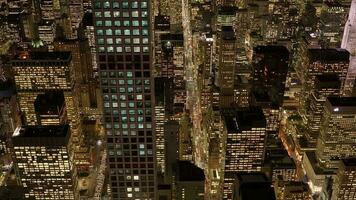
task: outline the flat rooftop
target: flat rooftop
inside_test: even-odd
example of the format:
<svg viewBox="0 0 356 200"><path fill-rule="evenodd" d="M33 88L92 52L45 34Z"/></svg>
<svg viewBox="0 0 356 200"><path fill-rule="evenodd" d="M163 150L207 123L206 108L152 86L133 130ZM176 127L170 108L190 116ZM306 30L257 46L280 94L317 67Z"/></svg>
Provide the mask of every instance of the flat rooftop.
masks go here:
<svg viewBox="0 0 356 200"><path fill-rule="evenodd" d="M65 100L64 96L63 91L55 91L51 92L47 92L43 94L39 94L36 99L34 105L35 103L35 108L36 114L41 114L39 115L45 114L49 115L56 114L54 115L60 114L60 110L62 109L65 104Z"/></svg>
<svg viewBox="0 0 356 200"><path fill-rule="evenodd" d="M0 98L3 97L10 97L15 94L16 90L15 92L15 85L11 82L9 80L5 81L1 81L0 79Z"/></svg>
<svg viewBox="0 0 356 200"><path fill-rule="evenodd" d="M308 52L309 57L310 61L317 61L333 63L341 62L345 62L349 63L350 55L348 51L344 49L338 49L334 48L336 49L309 49Z"/></svg>
<svg viewBox="0 0 356 200"><path fill-rule="evenodd" d="M245 200L258 200L262 199L275 200L275 195L274 190L271 183L268 179L265 174L261 173L252 173L250 174L237 174L236 177L236 181L239 186L238 190L239 192L238 194L234 194L234 196L236 195L240 197L241 199Z"/></svg>
<svg viewBox="0 0 356 200"><path fill-rule="evenodd" d="M43 126L39 125L27 126L22 126L17 128L14 132L12 137L12 141L14 146L64 146L68 145L70 134L70 129L68 124L63 125L53 125Z"/></svg>
<svg viewBox="0 0 356 200"><path fill-rule="evenodd" d="M232 26L222 26L221 30L222 38L225 40L235 40L236 38L235 39L235 34Z"/></svg>
<svg viewBox="0 0 356 200"><path fill-rule="evenodd" d="M245 109L239 110L224 110L223 113L224 118L228 133L233 133L240 132L243 130L249 130L252 128L265 128L266 126L266 121L265 117L261 108L257 107L250 107Z"/></svg>
<svg viewBox="0 0 356 200"><path fill-rule="evenodd" d="M26 54L24 53L18 55L17 58L14 59L9 62L42 62L40 61L46 62L50 61L61 62L69 62L71 59L71 52L67 51L56 51L52 52L30 52Z"/></svg>
<svg viewBox="0 0 356 200"><path fill-rule="evenodd" d="M288 50L285 46L267 45L265 46L260 46L254 47L254 52L260 54L278 54L280 58L281 57L285 57L287 60L289 56L289 52Z"/></svg>
<svg viewBox="0 0 356 200"><path fill-rule="evenodd" d="M178 161L177 165L178 169L178 179L179 181L190 182L200 182L200 181L204 183L205 179L204 171L198 167L188 161Z"/></svg>
<svg viewBox="0 0 356 200"><path fill-rule="evenodd" d="M269 182L269 180L265 174L263 173L259 173L260 172L256 173L238 173L237 172L236 177L240 183L248 183L265 182Z"/></svg>
<svg viewBox="0 0 356 200"><path fill-rule="evenodd" d="M345 166L350 167L356 167L356 158L349 158L347 159L343 159L342 161Z"/></svg>
<svg viewBox="0 0 356 200"><path fill-rule="evenodd" d="M32 126L23 126L21 127L16 129L13 135L14 138L18 138L21 137L25 138L42 137L64 137L68 134L69 126L70 125L48 125L44 126L38 125L34 125Z"/></svg>
<svg viewBox="0 0 356 200"><path fill-rule="evenodd" d="M332 106L347 107L356 107L356 97L328 97L327 100Z"/></svg>
<svg viewBox="0 0 356 200"><path fill-rule="evenodd" d="M339 89L341 86L341 82L338 75L335 73L329 73L327 74L317 75L315 81L316 88L323 89L321 88L326 88Z"/></svg>

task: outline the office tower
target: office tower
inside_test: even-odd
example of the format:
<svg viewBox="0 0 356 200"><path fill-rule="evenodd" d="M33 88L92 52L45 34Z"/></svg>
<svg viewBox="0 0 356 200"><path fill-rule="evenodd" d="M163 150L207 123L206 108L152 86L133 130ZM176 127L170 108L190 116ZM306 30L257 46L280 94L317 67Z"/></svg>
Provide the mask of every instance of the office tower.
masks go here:
<svg viewBox="0 0 356 200"><path fill-rule="evenodd" d="M78 111L78 101L74 90L75 86L71 53L69 52L23 52L8 62L12 67L15 82L18 94L18 98L21 111L24 116L26 125L38 125L35 109L35 101L37 96L47 92L62 91L64 96L68 122L71 127L72 136L75 147L75 159L76 165L87 163L85 152L79 151L80 147L83 143L83 136L79 129L80 117Z"/></svg>
<svg viewBox="0 0 356 200"><path fill-rule="evenodd" d="M150 30L151 26L150 2L145 0L139 2L135 1L101 1L93 0L94 26L96 34L97 55L104 108L104 121L107 139L108 157L108 163L110 174L110 184L113 199L155 199L156 175L154 143L155 139L152 108L154 108L153 85L153 80L151 74Z"/></svg>
<svg viewBox="0 0 356 200"><path fill-rule="evenodd" d="M249 97L250 102L249 105L259 107L261 107L265 116L267 124L266 130L271 134L277 135L276 134L278 133L280 122L280 109L282 105L273 100L271 96L269 95L268 91L262 89L261 91L256 91L258 90L251 91L250 98Z"/></svg>
<svg viewBox="0 0 356 200"><path fill-rule="evenodd" d="M328 97L325 104L324 111L322 119L320 135L317 142L317 146L316 153L319 163L323 166L327 168L337 168L339 160L345 158L356 156L356 97Z"/></svg>
<svg viewBox="0 0 356 200"><path fill-rule="evenodd" d="M164 71L166 71L167 72L169 68L173 68L170 66L172 65L170 61L171 56L171 48L166 49L168 48L167 47L161 40L161 35L170 33L170 18L167 16L161 15L157 15L159 16L155 16L154 33L154 44L155 42L154 49L154 70L155 76L173 76L173 72L165 75ZM169 52L166 51L169 50Z"/></svg>
<svg viewBox="0 0 356 200"><path fill-rule="evenodd" d="M84 15L84 9L83 0L70 0L68 3L68 15L69 13L68 19L69 17L72 33L71 31L70 37L71 39L75 39L78 38L78 31L79 25Z"/></svg>
<svg viewBox="0 0 356 200"><path fill-rule="evenodd" d="M320 27L321 33L320 37L321 41L323 47L334 48L339 48L341 44L344 28L346 20L347 22L347 17L350 3L348 6L344 6L339 2L341 1L325 1L322 6L320 18Z"/></svg>
<svg viewBox="0 0 356 200"><path fill-rule="evenodd" d="M269 177L271 177L271 181L274 182L277 180L290 181L295 181L297 178L297 167L293 159L289 157L288 152L285 150L281 141L277 140L273 137L269 137L267 141L266 153L265 162L265 166L267 166Z"/></svg>
<svg viewBox="0 0 356 200"><path fill-rule="evenodd" d="M262 111L260 108L250 107L245 109L236 111L237 110L227 110L223 112L226 132L227 135L225 145L226 150L225 158L224 181L224 199L231 199L233 179L236 172L250 172L261 171L265 153L266 131L266 120Z"/></svg>
<svg viewBox="0 0 356 200"><path fill-rule="evenodd" d="M62 91L52 91L50 92L46 92L37 96L35 101L34 104L36 116L37 121L36 124L41 125L56 125L65 124L67 121L67 115L64 95Z"/></svg>
<svg viewBox="0 0 356 200"><path fill-rule="evenodd" d="M303 89L308 93L315 87L315 78L317 75L321 75L325 73L335 73L339 76L341 84L341 88L345 87L343 86L349 66L350 53L346 50L342 49L309 49L307 55L307 63L303 64L303 69L299 72L301 77L300 78L304 87Z"/></svg>
<svg viewBox="0 0 356 200"><path fill-rule="evenodd" d="M285 181L280 181L278 180L274 185L274 189L277 197L276 200L313 200L312 195L307 184L303 182Z"/></svg>
<svg viewBox="0 0 356 200"><path fill-rule="evenodd" d="M179 127L180 129L179 124L177 121L169 120L164 125L164 133L165 161L164 182L168 184L174 183L173 182L173 178L175 169L174 168L175 165L178 159L178 145Z"/></svg>
<svg viewBox="0 0 356 200"><path fill-rule="evenodd" d="M340 96L340 88L341 84L338 75L333 73L327 74L317 75L315 79L315 88L312 92L309 99L310 102L309 107L307 110L308 116L308 127L310 130L306 133L306 137L309 143L315 146L317 139L319 135L321 123L321 119L323 112L323 108L327 97L332 96Z"/></svg>
<svg viewBox="0 0 356 200"><path fill-rule="evenodd" d="M204 187L205 177L203 169L201 169L188 161L178 161L177 165L176 174L176 199L179 200L204 200Z"/></svg>
<svg viewBox="0 0 356 200"><path fill-rule="evenodd" d="M182 7L181 2L170 0L154 0L152 4L154 4L152 14L153 15L155 16L164 15L170 18L169 23L170 24L171 24L172 29L176 31L182 29Z"/></svg>
<svg viewBox="0 0 356 200"><path fill-rule="evenodd" d="M263 93L263 90L267 92L273 104L277 106L281 106L284 94L285 86L286 79L289 68L289 51L285 47L281 46L258 46L254 48L253 65L253 91L257 93Z"/></svg>
<svg viewBox="0 0 356 200"><path fill-rule="evenodd" d="M155 119L155 130L156 138L155 142L156 152L156 157L157 169L160 173L164 173L165 169L165 135L164 125L167 120L166 116L165 107L165 101L166 97L165 90L165 84L164 79L159 78L155 78L154 80L155 88L155 105L154 109Z"/></svg>
<svg viewBox="0 0 356 200"><path fill-rule="evenodd" d="M34 103L38 95L50 91L58 90L63 91L69 123L71 127L72 133L76 141L79 136L77 132L77 125L79 118L77 111L77 107L76 98L73 89L74 86L73 71L71 52L33 52L29 53L25 52L20 54L17 58L12 59L10 63L14 72L14 77L18 94L19 102L21 110L24 114L28 125L35 125L37 122Z"/></svg>
<svg viewBox="0 0 356 200"><path fill-rule="evenodd" d="M236 173L234 176L233 193L233 197L229 199L236 200L243 200L262 199L275 200L275 194L273 189L272 184L268 179L265 174L261 173Z"/></svg>
<svg viewBox="0 0 356 200"><path fill-rule="evenodd" d="M14 83L8 80L2 81L4 80L0 80L0 116L1 132L7 136L11 135L16 128L16 127L20 125L21 121L20 113L18 104L16 100L16 95Z"/></svg>
<svg viewBox="0 0 356 200"><path fill-rule="evenodd" d="M222 26L219 39L219 61L218 74L217 78L218 78L217 84L220 89L220 106L224 108L229 107L234 103L234 81L235 77L236 57L236 45L235 47L236 42L235 33L232 26Z"/></svg>
<svg viewBox="0 0 356 200"><path fill-rule="evenodd" d="M165 17L161 16L157 16L155 24L157 29L155 33L156 37L155 52L155 76L169 78L167 83L171 84L171 80L173 81L173 85L167 87L172 87L173 91L172 92L174 108L176 110L174 113L182 112L181 108L186 101L186 81L184 78L184 62L183 34L172 34L168 31L169 25ZM171 96L168 101L171 102Z"/></svg>
<svg viewBox="0 0 356 200"><path fill-rule="evenodd" d="M12 138L13 148L15 162L15 170L18 182L25 188L25 198L46 199L52 199L71 200L76 198L76 173L73 167L71 140L71 135L69 125L51 125L49 126L26 126L18 127L15 131Z"/></svg>
<svg viewBox="0 0 356 200"><path fill-rule="evenodd" d="M14 84L7 80L0 80L0 167L3 169L11 169L12 164L13 162L11 158L11 152L9 148L10 146L9 139L17 126L21 124L20 114L18 106L16 99L15 90ZM11 172L8 170L3 170L3 173L0 174L0 186L4 186L7 182L8 179Z"/></svg>
<svg viewBox="0 0 356 200"><path fill-rule="evenodd" d="M44 45L48 46L49 51L50 50L53 50L53 43L56 36L56 25L55 21L51 20L46 20L48 21L41 21L38 25L38 35L39 39L43 42Z"/></svg>
<svg viewBox="0 0 356 200"><path fill-rule="evenodd" d="M334 181L332 199L339 200L351 200L356 198L356 184L355 186L356 178L356 159L354 158L348 158L350 159L345 159L341 160L337 173L337 175Z"/></svg>
<svg viewBox="0 0 356 200"><path fill-rule="evenodd" d="M71 51L72 57L73 68L75 84L75 90L78 95L78 100L79 112L83 115L90 118L99 118L99 115L101 115L101 106L99 106L101 97L98 96L99 90L98 81L95 77L95 71L93 65L91 51L89 43L89 39L85 39L65 40L58 40L54 42L54 51Z"/></svg>
<svg viewBox="0 0 356 200"><path fill-rule="evenodd" d="M0 17L2 18L0 24L2 32L5 34L0 36L2 36L0 40L3 40L4 43L8 41L19 42L23 41L25 39L24 28L23 20L24 16L18 12L12 12L7 15Z"/></svg>
<svg viewBox="0 0 356 200"><path fill-rule="evenodd" d="M201 41L204 54L203 62L202 75L201 73L202 79L201 100L201 105L203 109L206 109L211 106L212 100L213 75L213 71L214 49L214 40L213 36L212 31L210 28L204 35L204 39Z"/></svg>
<svg viewBox="0 0 356 200"><path fill-rule="evenodd" d="M192 124L187 114L188 113L183 113L183 115L180 120L179 134L178 137L178 146L179 144L178 150L179 160L186 160L191 161L193 160L193 156L192 141L191 136L192 132L190 128L192 125Z"/></svg>

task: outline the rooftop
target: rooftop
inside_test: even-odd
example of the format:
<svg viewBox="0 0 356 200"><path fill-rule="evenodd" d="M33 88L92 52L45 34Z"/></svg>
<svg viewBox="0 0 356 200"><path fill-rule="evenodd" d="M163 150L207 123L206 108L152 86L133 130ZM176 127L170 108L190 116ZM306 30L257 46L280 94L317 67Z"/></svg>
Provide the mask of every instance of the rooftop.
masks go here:
<svg viewBox="0 0 356 200"><path fill-rule="evenodd" d="M265 182L269 182L269 180L264 173L238 173L236 176L236 177L240 183L245 184L243 183L248 183Z"/></svg>
<svg viewBox="0 0 356 200"><path fill-rule="evenodd" d="M350 55L348 51L344 49L309 49L308 52L310 61L317 61L334 63L341 62L345 62L349 63L349 61Z"/></svg>
<svg viewBox="0 0 356 200"><path fill-rule="evenodd" d="M197 182L201 181L204 182L205 180L205 178L204 171L198 167L188 161L178 161L177 165L178 169L177 171L178 173L178 180L181 181L188 181Z"/></svg>
<svg viewBox="0 0 356 200"><path fill-rule="evenodd" d="M356 158L349 158L347 159L343 159L342 161L345 166L350 167L356 167Z"/></svg>
<svg viewBox="0 0 356 200"><path fill-rule="evenodd" d="M83 26L92 26L94 25L93 20L93 13L89 12L85 12L84 16L83 17L82 22Z"/></svg>
<svg viewBox="0 0 356 200"><path fill-rule="evenodd" d="M71 59L71 52L67 51L57 51L53 52L28 52L30 53L24 52L18 55L16 59L15 59L10 62L22 62L27 61L31 62L46 61L70 61Z"/></svg>
<svg viewBox="0 0 356 200"><path fill-rule="evenodd" d="M330 104L331 106L336 107L356 107L356 97L328 97L327 100Z"/></svg>
<svg viewBox="0 0 356 200"><path fill-rule="evenodd" d="M250 107L245 109L239 110L227 110L223 111L223 114L228 133L233 133L240 132L243 130L249 130L252 128L265 128L266 126L266 120L261 108L257 107Z"/></svg>
<svg viewBox="0 0 356 200"><path fill-rule="evenodd" d="M44 126L38 125L26 126L18 127L14 132L12 137L12 141L14 146L64 146L68 145L69 140L70 136L70 129L68 124L63 125L50 125Z"/></svg>
<svg viewBox="0 0 356 200"><path fill-rule="evenodd" d="M63 91L55 91L51 92L47 92L43 94L39 94L36 99L35 102L35 109L36 113L41 114L53 114L58 115L65 104L65 101ZM50 102L52 103L47 103Z"/></svg>
<svg viewBox="0 0 356 200"><path fill-rule="evenodd" d="M67 134L69 129L69 125L48 125L44 126L38 125L34 125L30 126L23 126L18 128L14 131L13 138L17 138L21 137L23 138L50 137L65 137Z"/></svg>
<svg viewBox="0 0 356 200"><path fill-rule="evenodd" d="M316 88L320 88L318 89L325 88L332 88L336 89L340 88L341 84L341 82L338 75L335 73L329 73L327 74L317 75L315 81Z"/></svg>
<svg viewBox="0 0 356 200"><path fill-rule="evenodd" d="M15 94L15 88L14 84L10 81L9 80L5 81L0 80L0 98L3 97L9 97Z"/></svg>
<svg viewBox="0 0 356 200"><path fill-rule="evenodd" d="M224 6L220 8L218 12L219 15L235 15L237 10L237 9L236 7L228 6Z"/></svg>
<svg viewBox="0 0 356 200"><path fill-rule="evenodd" d="M252 173L248 174L238 174L236 175L236 179L237 183L239 186L238 190L239 192L238 194L234 194L234 196L236 195L240 197L240 199L247 200L258 200L262 199L275 200L275 195L274 190L271 183L268 179L265 174L261 173Z"/></svg>
<svg viewBox="0 0 356 200"><path fill-rule="evenodd" d="M254 48L254 52L258 54L277 54L281 57L286 57L288 60L289 54L289 52L287 48L283 46L267 45L265 46L258 46Z"/></svg>
<svg viewBox="0 0 356 200"><path fill-rule="evenodd" d="M235 39L235 34L232 26L223 26L222 29L221 34L222 32L222 38L225 40L235 40L236 38Z"/></svg>

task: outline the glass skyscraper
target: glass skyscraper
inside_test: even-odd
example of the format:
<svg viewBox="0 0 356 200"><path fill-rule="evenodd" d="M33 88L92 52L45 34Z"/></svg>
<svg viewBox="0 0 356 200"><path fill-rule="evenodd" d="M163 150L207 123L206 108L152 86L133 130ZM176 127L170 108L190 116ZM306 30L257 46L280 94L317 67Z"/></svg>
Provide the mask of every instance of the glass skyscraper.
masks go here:
<svg viewBox="0 0 356 200"><path fill-rule="evenodd" d="M151 76L150 15L150 5L148 0L93 0L94 27L96 36L97 59L99 69L104 108L104 118L108 152L108 161L110 172L109 178L111 185L112 199L129 200L150 200L155 198L155 163L153 123L154 123L152 110L153 106L153 82Z"/></svg>

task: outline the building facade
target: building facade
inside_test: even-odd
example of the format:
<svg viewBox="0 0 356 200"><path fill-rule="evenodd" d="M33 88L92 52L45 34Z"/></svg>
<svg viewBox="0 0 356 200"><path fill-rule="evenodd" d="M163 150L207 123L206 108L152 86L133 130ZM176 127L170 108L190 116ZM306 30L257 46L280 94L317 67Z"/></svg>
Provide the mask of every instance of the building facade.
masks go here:
<svg viewBox="0 0 356 200"><path fill-rule="evenodd" d="M25 126L19 127L15 130L12 138L15 163L15 170L18 182L25 190L25 197L28 198L43 199L72 200L76 199L76 177L75 170L73 166L73 160L71 142L70 143L71 137L69 125L54 125L50 126Z"/></svg>
<svg viewBox="0 0 356 200"><path fill-rule="evenodd" d="M94 28L96 36L97 56L104 108L104 119L107 141L109 173L112 198L121 200L136 199L155 199L156 181L154 130L153 104L154 100L153 91L153 80L151 76L151 34L150 1L145 0L137 1L109 1L93 0Z"/></svg>

